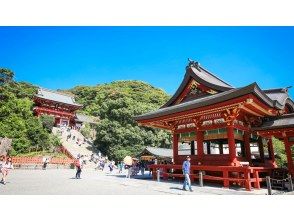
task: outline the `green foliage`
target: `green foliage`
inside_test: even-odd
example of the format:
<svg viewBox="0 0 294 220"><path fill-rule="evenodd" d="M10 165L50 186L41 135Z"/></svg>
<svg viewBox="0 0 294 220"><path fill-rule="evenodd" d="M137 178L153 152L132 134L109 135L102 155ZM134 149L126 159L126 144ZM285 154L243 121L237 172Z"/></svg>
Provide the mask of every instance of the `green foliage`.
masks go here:
<svg viewBox="0 0 294 220"><path fill-rule="evenodd" d="M80 132L84 135L83 136L87 138L87 139L91 139L93 138L93 134L94 132L89 123L85 123Z"/></svg>
<svg viewBox="0 0 294 220"><path fill-rule="evenodd" d="M7 83L13 80L14 74L11 70L4 68L0 68L0 85L5 84L3 83Z"/></svg>
<svg viewBox="0 0 294 220"><path fill-rule="evenodd" d="M97 131L95 144L102 153L108 155L111 159L120 160L126 155L130 155L134 156L140 152L145 146L170 147L170 136L167 132L157 129L142 127L137 125L133 118L133 116L139 115L157 109L161 106L168 100L169 96L163 91L143 82L137 81L118 81L107 84L103 84L92 87L76 87L69 91L75 95L76 101L84 105L83 111L87 114L98 117L101 119L97 126Z"/></svg>
<svg viewBox="0 0 294 220"><path fill-rule="evenodd" d="M44 128L44 130L45 128L47 132L51 132L55 122L55 118L53 116L47 115L42 115L41 114L40 119Z"/></svg>
<svg viewBox="0 0 294 220"><path fill-rule="evenodd" d="M33 115L33 103L32 98L36 92L37 88L31 84L20 82L15 82L11 79L6 81L0 87L0 137L7 137L12 139L12 145L13 149L11 153L15 155L19 153L24 153L36 150L52 149L54 144L56 144L56 140L44 129L41 121ZM13 77L13 73L8 72L12 78Z"/></svg>
<svg viewBox="0 0 294 220"><path fill-rule="evenodd" d="M59 152L41 151L36 151L32 152L26 153L21 153L16 156L23 157L42 157L44 156L58 158L66 158L68 157L64 154Z"/></svg>
<svg viewBox="0 0 294 220"><path fill-rule="evenodd" d="M278 167L283 168L287 168L287 157L285 151L285 147L283 142L275 138L273 138L273 142L274 150L276 154L276 162L278 166Z"/></svg>

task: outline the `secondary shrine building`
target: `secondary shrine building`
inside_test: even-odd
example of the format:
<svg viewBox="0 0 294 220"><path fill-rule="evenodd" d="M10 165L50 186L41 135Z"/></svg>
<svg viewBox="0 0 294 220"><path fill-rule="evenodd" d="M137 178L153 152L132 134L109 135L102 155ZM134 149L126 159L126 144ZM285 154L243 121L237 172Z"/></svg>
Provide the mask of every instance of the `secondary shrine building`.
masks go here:
<svg viewBox="0 0 294 220"><path fill-rule="evenodd" d="M82 108L82 105L78 104L72 96L61 93L43 88L39 88L37 93L34 97L35 106L33 110L36 116L39 116L44 114L54 116L55 120L55 126L66 126L74 128L76 125L76 111Z"/></svg>
<svg viewBox="0 0 294 220"><path fill-rule="evenodd" d="M294 104L288 93L288 88L263 90L255 83L239 88L234 87L202 67L196 61L190 61L186 69L186 73L182 82L176 92L166 104L162 106L159 110L135 117L136 121L141 125L169 130L172 134L173 140L173 157L174 165L151 165L153 169L163 169L163 178L168 178L170 169L174 171L173 175L181 174L181 165L188 154L191 158L191 178L196 180L198 171L205 171L204 179L216 181L223 181L225 187L236 183L244 186L249 191L253 185L256 189L260 187L260 183L264 181L264 177L277 167L275 160L275 150L272 143L272 136L284 141L288 162L288 168L290 173L294 174L293 161L291 147L294 143Z"/></svg>

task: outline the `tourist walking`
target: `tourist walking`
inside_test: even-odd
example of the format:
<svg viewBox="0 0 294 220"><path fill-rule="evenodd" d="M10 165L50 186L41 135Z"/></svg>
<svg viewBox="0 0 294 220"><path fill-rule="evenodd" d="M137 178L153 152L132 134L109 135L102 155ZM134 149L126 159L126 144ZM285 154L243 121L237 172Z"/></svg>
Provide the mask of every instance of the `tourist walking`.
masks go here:
<svg viewBox="0 0 294 220"><path fill-rule="evenodd" d="M114 161L110 161L110 162L108 166L110 171L111 174L115 166L115 162Z"/></svg>
<svg viewBox="0 0 294 220"><path fill-rule="evenodd" d="M141 174L143 177L145 170L145 165L144 161L141 161L140 164L140 168Z"/></svg>
<svg viewBox="0 0 294 220"><path fill-rule="evenodd" d="M119 171L119 173L122 173L124 164L123 163L121 160L118 165Z"/></svg>
<svg viewBox="0 0 294 220"><path fill-rule="evenodd" d="M3 160L1 163L2 164L1 166L2 180L0 182L4 184L5 186L6 182L6 178L9 172L9 170L13 169L12 159L11 157L7 157L6 161L3 164Z"/></svg>
<svg viewBox="0 0 294 220"><path fill-rule="evenodd" d="M125 169L129 170L128 171L126 177L126 178L130 178L132 174L133 170L133 166L131 165L125 165Z"/></svg>
<svg viewBox="0 0 294 220"><path fill-rule="evenodd" d="M43 170L46 170L47 166L48 162L49 164L49 159L45 157L43 157Z"/></svg>
<svg viewBox="0 0 294 220"><path fill-rule="evenodd" d="M4 155L0 155L0 173L2 173L1 171L3 167L3 166L5 163L5 156Z"/></svg>
<svg viewBox="0 0 294 220"><path fill-rule="evenodd" d="M76 179L80 179L82 177L80 177L82 170L83 163L82 156L80 157L78 157L75 163L76 168L77 170L76 175Z"/></svg>
<svg viewBox="0 0 294 220"><path fill-rule="evenodd" d="M186 190L186 185L188 185L190 191L192 192L193 190L192 191L190 176L189 177L190 173L190 166L191 166L190 162L191 158L188 156L187 156L185 161L183 163L182 168L185 180L184 179L183 190L187 191Z"/></svg>

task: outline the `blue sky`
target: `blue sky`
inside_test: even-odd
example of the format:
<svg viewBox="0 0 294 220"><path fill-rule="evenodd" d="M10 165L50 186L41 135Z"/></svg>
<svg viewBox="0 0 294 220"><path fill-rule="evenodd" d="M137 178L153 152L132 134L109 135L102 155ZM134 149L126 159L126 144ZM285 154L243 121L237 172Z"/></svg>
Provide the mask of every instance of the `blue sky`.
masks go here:
<svg viewBox="0 0 294 220"><path fill-rule="evenodd" d="M64 89L73 87L77 85L93 85L110 82L116 80L129 80L133 79L145 81L166 91L170 94L174 93L183 78L188 57L198 61L202 66L236 87L244 86L256 81L264 89L281 87L294 86L294 27L0 27L0 66L12 69L15 73L17 81L28 81L43 87L54 89ZM289 92L294 99L294 87Z"/></svg>

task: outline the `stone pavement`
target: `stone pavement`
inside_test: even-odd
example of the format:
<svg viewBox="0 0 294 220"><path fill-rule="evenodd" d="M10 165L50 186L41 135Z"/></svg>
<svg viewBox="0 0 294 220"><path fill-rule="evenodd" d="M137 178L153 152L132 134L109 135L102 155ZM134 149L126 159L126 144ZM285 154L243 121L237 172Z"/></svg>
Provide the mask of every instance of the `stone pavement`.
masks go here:
<svg viewBox="0 0 294 220"><path fill-rule="evenodd" d="M83 179L75 179L75 170L69 169L52 169L48 170L12 170L9 174L6 186L1 184L0 185L0 195L8 194L13 195L86 195L266 195L267 191L266 189L257 190L248 192L240 188L223 188L219 185L211 185L202 187L198 187L195 182L193 188L194 192L182 191L182 182L177 181L159 182L144 178L130 179L125 178L125 175L119 174L115 170L113 174L108 174L104 172L91 170L83 170L81 177Z"/></svg>

